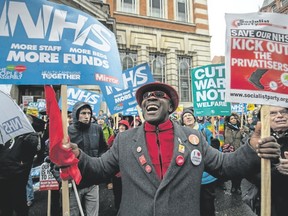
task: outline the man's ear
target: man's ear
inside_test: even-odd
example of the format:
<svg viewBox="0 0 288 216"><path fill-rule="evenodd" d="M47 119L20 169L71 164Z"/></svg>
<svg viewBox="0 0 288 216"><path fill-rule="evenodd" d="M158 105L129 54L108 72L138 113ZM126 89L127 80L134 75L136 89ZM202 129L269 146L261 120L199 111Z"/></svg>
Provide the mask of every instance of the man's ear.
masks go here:
<svg viewBox="0 0 288 216"><path fill-rule="evenodd" d="M172 103L171 102L170 100L169 105L169 111L168 109L169 113L172 113L174 107Z"/></svg>

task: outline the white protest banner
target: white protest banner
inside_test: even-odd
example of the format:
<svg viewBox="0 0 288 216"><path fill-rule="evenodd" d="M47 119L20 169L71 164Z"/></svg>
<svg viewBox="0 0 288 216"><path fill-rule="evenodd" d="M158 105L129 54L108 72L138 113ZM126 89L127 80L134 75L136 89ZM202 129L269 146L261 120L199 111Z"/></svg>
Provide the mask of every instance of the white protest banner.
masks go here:
<svg viewBox="0 0 288 216"><path fill-rule="evenodd" d="M288 16L285 14L271 13L250 13L246 14L226 14L226 38L226 61L227 83L226 100L232 102L262 104L288 107L288 34L287 30Z"/></svg>
<svg viewBox="0 0 288 216"><path fill-rule="evenodd" d="M34 97L32 96L24 96L26 95L22 96L22 99L23 105L25 108L28 107L29 103L34 101Z"/></svg>
<svg viewBox="0 0 288 216"><path fill-rule="evenodd" d="M39 180L40 184L39 189L40 191L47 190L58 190L59 188L59 184L53 175L50 170L50 164L45 162L41 165L40 170L40 178Z"/></svg>

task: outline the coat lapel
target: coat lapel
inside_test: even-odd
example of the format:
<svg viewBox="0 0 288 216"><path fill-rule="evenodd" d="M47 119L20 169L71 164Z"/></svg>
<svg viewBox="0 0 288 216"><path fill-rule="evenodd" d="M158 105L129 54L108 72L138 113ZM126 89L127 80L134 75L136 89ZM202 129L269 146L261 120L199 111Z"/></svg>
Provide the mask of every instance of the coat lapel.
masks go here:
<svg viewBox="0 0 288 216"><path fill-rule="evenodd" d="M149 154L148 151L146 144L145 134L144 129L142 124L138 129L136 133L133 138L133 144L131 145L132 151L135 157L137 162L141 168L141 169L156 188L160 185L160 180L156 173ZM149 169L151 169L150 173Z"/></svg>

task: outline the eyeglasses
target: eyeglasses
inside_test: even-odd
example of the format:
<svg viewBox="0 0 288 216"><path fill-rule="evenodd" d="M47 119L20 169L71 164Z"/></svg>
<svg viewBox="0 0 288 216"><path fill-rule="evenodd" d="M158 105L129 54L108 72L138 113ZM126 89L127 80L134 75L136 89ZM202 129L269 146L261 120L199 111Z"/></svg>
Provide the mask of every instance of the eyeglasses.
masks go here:
<svg viewBox="0 0 288 216"><path fill-rule="evenodd" d="M278 114L282 114L280 115L284 116L288 115L288 110L286 109L285 109L278 111L274 111L270 112L270 116L272 117L276 117Z"/></svg>
<svg viewBox="0 0 288 216"><path fill-rule="evenodd" d="M91 112L80 112L81 115L91 115Z"/></svg>
<svg viewBox="0 0 288 216"><path fill-rule="evenodd" d="M153 91L151 92L145 92L143 95L143 99L147 99L152 96L156 97L157 98L164 98L170 100L170 98L165 92L161 91Z"/></svg>

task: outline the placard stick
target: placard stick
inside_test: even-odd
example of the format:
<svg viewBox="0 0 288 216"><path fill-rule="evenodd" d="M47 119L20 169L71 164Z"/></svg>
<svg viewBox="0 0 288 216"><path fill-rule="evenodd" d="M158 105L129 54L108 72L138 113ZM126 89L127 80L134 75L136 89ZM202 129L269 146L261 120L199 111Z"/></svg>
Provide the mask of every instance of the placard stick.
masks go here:
<svg viewBox="0 0 288 216"><path fill-rule="evenodd" d="M51 190L48 190L48 194L47 207L47 216L50 216L51 214Z"/></svg>
<svg viewBox="0 0 288 216"><path fill-rule="evenodd" d="M144 123L145 119L144 121L143 115L141 109L139 105L136 106L138 113L138 114L140 118L142 123Z"/></svg>
<svg viewBox="0 0 288 216"><path fill-rule="evenodd" d="M261 216L270 216L271 214L271 167L270 160L266 159L261 159ZM265 105L261 107L261 138L265 137L270 136L270 110L269 106Z"/></svg>
<svg viewBox="0 0 288 216"><path fill-rule="evenodd" d="M68 142L68 138L67 119L67 85L61 85L61 96L62 100L61 101L62 105L61 114L62 119L63 135L63 141L64 143ZM69 216L70 214L69 195L69 191L68 180L62 180L62 210L63 216Z"/></svg>
<svg viewBox="0 0 288 216"><path fill-rule="evenodd" d="M115 115L115 129L117 130L119 126L119 115L117 112Z"/></svg>
<svg viewBox="0 0 288 216"><path fill-rule="evenodd" d="M242 103L241 117L241 121L240 128L243 128L244 112L244 104Z"/></svg>

